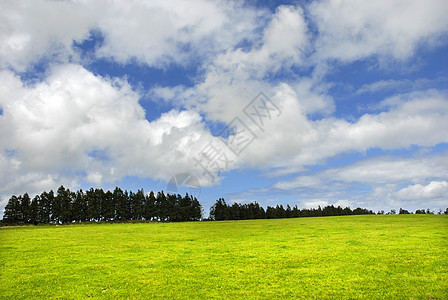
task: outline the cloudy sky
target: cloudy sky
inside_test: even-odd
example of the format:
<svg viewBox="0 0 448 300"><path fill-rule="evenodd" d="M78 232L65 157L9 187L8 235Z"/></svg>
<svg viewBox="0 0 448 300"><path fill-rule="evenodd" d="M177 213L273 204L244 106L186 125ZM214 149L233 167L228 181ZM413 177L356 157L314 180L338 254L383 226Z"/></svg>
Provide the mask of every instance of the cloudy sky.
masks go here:
<svg viewBox="0 0 448 300"><path fill-rule="evenodd" d="M3 0L0 6L0 211L12 194L37 193L63 185L72 189L99 187L110 189L118 185L124 189L166 190L170 178L182 179L181 173L191 174L190 183L196 179L201 187L199 198L206 211L219 196L230 202L257 201L263 205L288 204L309 207L331 204L377 210L430 208L436 210L448 206L448 0L360 1L273 1L77 0L71 1Z"/></svg>

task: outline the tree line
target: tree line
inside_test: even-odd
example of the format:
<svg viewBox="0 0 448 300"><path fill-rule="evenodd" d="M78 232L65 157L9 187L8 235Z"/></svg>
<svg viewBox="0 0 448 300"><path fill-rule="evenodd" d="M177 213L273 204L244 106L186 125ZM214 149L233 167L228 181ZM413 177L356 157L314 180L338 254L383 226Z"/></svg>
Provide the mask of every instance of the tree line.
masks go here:
<svg viewBox="0 0 448 300"><path fill-rule="evenodd" d="M61 186L55 194L52 190L48 192L44 192L31 199L27 193L19 196L12 196L6 205L3 219L3 223L22 224L63 224L76 222L103 221L126 221L130 220L167 221L173 222L188 221L199 221L202 217L202 206L196 198L187 194L183 197L179 194L166 194L162 191L156 194L152 191L148 194L144 193L143 189L133 192L124 191L117 187L112 192L101 189L79 190L75 192Z"/></svg>
<svg viewBox="0 0 448 300"><path fill-rule="evenodd" d="M326 206L322 209L319 205L318 208L300 209L296 206L292 207L290 205L286 205L286 209L283 205L276 205L275 207L267 206L266 210L256 202L254 203L244 204L234 203L231 205L225 202L224 198L219 198L210 210L210 219L215 220L236 220L259 219L295 218L302 217L333 216L350 215L376 214L373 211L361 208L357 208L352 211L349 207L341 208L340 206L336 207L332 205Z"/></svg>
<svg viewBox="0 0 448 300"><path fill-rule="evenodd" d="M146 195L143 189L133 192L124 191L117 187L111 192L101 189L79 190L75 192L61 186L55 194L52 190L36 195L32 200L28 194L11 197L6 205L2 223L11 224L64 224L76 222L100 222L153 221L176 222L202 220L202 206L196 198L187 194L183 197L179 194L166 194L162 191L156 194L152 191ZM256 202L245 204L234 203L230 205L223 198L219 198L210 209L210 215L207 221L233 220L266 219L353 215L375 214L373 211L359 207L353 210L348 207L343 208L330 205L324 207L300 209L296 206L284 205L269 206L265 209ZM428 209L418 209L414 214L435 214ZM412 214L407 210L400 208L398 214ZM392 209L388 214L397 214L396 210ZM384 211L378 211L377 214L384 214ZM448 215L448 208L443 212ZM439 214L443 213L440 209Z"/></svg>
<svg viewBox="0 0 448 300"><path fill-rule="evenodd" d="M219 198L210 210L210 220L237 220L260 219L294 218L305 217L333 216L354 215L362 215L375 214L372 210L365 209L359 207L352 210L348 207L343 208L339 206L337 207L330 205L321 208L319 205L318 208L300 209L296 206L292 207L290 205L286 205L286 209L283 205L276 205L275 207L267 206L266 210L257 203L239 204L240 203L227 204L223 198ZM414 214L435 214L428 209L426 211L423 209L418 209ZM413 214L407 210L400 208L399 214ZM386 214L396 214L396 210L393 209ZM377 214L384 214L384 211L379 211ZM444 213L444 214L448 214L448 207ZM443 213L440 209L439 214Z"/></svg>

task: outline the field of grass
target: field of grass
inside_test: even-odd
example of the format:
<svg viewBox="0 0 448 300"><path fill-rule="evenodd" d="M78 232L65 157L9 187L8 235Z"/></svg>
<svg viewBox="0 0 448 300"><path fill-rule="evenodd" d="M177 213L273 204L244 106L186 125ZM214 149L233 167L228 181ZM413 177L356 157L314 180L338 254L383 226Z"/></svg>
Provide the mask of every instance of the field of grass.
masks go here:
<svg viewBox="0 0 448 300"><path fill-rule="evenodd" d="M0 228L0 298L7 299L27 298L82 298L91 297L143 299L154 298L267 298L289 297L298 298L331 298L448 299L448 215L378 215L268 220L182 223L118 224Z"/></svg>

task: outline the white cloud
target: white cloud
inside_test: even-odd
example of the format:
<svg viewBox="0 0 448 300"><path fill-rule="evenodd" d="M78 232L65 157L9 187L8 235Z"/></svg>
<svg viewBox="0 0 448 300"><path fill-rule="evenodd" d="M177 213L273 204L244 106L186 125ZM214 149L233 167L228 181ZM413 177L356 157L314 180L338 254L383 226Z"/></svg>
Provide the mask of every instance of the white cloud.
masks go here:
<svg viewBox="0 0 448 300"><path fill-rule="evenodd" d="M2 42L0 45L0 67L11 67L21 72L25 71L43 58L51 58L52 61L58 60L65 61L71 56L76 54L72 51L73 41L81 41L88 37L89 29L92 25L94 14L99 12L93 7L88 8L79 2L63 1L47 1L43 0L29 1L22 1L2 1L0 4L0 39Z"/></svg>
<svg viewBox="0 0 448 300"><path fill-rule="evenodd" d="M312 207L317 207L316 201L324 201L329 204L345 206L360 205L371 208L375 210L405 207L412 210L418 209L423 205L427 207L442 207L448 205L448 164L447 153L417 155L411 158L403 158L399 156L381 156L363 159L356 162L339 167L329 167L315 174L298 176L292 180L279 182L273 185L269 194L279 190L283 193L291 193L298 194L305 198L314 199L310 204L303 203ZM402 185L408 185L402 189Z"/></svg>
<svg viewBox="0 0 448 300"><path fill-rule="evenodd" d="M441 0L421 1L417 0L381 1L356 1L346 0L340 1L329 0L325 1L313 2L310 6L310 11L312 18L316 23L320 35L316 46L318 59L333 58L348 62L368 57L373 55L388 56L401 60L406 59L413 55L420 43L436 43L438 38L447 32L448 24L446 14L448 7L448 2Z"/></svg>
<svg viewBox="0 0 448 300"><path fill-rule="evenodd" d="M194 146L210 140L211 136L203 127L201 118L196 112L171 110L152 122L145 120L145 113L138 101L140 96L133 91L127 83L118 79L108 79L96 76L79 66L73 65L62 65L53 68L46 80L34 86L24 86L19 78L8 71L1 72L0 98L3 114L0 118L0 161L1 195L35 190L32 186L37 185L43 188L65 181L76 186L82 180L97 185L103 182L111 182L129 175L167 179L177 172L188 170L193 166L192 156L196 154Z"/></svg>
<svg viewBox="0 0 448 300"><path fill-rule="evenodd" d="M401 199L406 200L420 200L418 201L424 200L442 198L448 199L448 181L430 181L427 185L417 184L408 186L402 189L395 193L395 196Z"/></svg>
<svg viewBox="0 0 448 300"><path fill-rule="evenodd" d="M3 1L0 5L0 38L3 42L0 46L0 67L11 67L20 72L25 71L44 58L64 62L78 60L76 53L73 48L73 41L80 42L89 38L91 30L99 30L104 37L103 43L96 48L95 56L110 58L121 63L127 63L134 59L138 62L164 69L172 63L184 65L189 64L191 60L206 59L212 55L234 46L244 39L251 40L255 29L263 22L264 11L247 8L241 3L224 1L215 3L203 0L191 2L179 1L150 1L136 0L131 3L127 1L98 0L76 1L51 1L45 0L27 1L20 0L16 1Z"/></svg>
<svg viewBox="0 0 448 300"><path fill-rule="evenodd" d="M98 50L98 56L110 57L117 61L125 63L134 58L149 65L164 68L171 63L188 64L190 59L205 59L215 53L230 48L243 39L251 39L252 31L258 26L257 19L262 13L247 8L236 2L214 2L200 0L195 2L175 1L134 1L131 6L127 1L103 2L104 14L100 17L97 23L105 38L104 44Z"/></svg>
<svg viewBox="0 0 448 300"><path fill-rule="evenodd" d="M290 66L301 63L302 53L308 45L307 30L302 9L289 6L280 6L270 20L258 41L254 37L254 42L249 51L242 48L223 48L227 50L217 55L205 68L204 78L192 88L185 88L180 86L172 87L158 87L151 91L150 96L170 101L183 103L187 107L204 112L209 120L225 122L229 122L261 91L268 91L279 84L272 84L264 77L281 69L288 70ZM320 95L315 97L317 104L311 104L313 110L323 109L325 96ZM310 85L298 89L303 91L302 95L311 95L318 94L322 91L315 93Z"/></svg>
<svg viewBox="0 0 448 300"><path fill-rule="evenodd" d="M324 207L330 204L326 201L318 199L315 200L307 201L303 203L304 207L307 208L317 208L319 206Z"/></svg>

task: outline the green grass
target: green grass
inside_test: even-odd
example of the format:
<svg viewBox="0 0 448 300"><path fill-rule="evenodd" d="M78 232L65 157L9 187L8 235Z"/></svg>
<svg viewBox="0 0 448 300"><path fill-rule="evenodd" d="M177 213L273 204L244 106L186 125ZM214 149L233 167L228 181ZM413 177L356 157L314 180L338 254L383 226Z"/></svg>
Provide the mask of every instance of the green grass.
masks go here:
<svg viewBox="0 0 448 300"><path fill-rule="evenodd" d="M448 215L396 215L392 216L357 216L216 222L128 224L113 224L0 228L0 298L8 299L27 298L84 298L88 297L115 298L279 298L335 298L448 299Z"/></svg>

